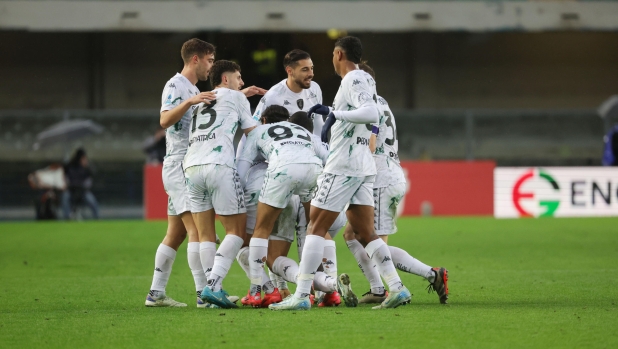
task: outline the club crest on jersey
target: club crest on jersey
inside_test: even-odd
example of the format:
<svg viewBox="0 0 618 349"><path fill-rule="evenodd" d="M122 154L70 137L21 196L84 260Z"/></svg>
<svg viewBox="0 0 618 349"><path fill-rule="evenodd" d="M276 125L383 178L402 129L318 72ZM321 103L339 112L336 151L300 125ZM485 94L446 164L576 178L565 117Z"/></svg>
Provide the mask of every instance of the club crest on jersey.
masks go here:
<svg viewBox="0 0 618 349"><path fill-rule="evenodd" d="M361 103L372 99L372 96L366 92L361 92L358 96L358 102Z"/></svg>
<svg viewBox="0 0 618 349"><path fill-rule="evenodd" d="M298 98L297 103L298 108L302 110L304 105L304 101L303 99L299 99Z"/></svg>

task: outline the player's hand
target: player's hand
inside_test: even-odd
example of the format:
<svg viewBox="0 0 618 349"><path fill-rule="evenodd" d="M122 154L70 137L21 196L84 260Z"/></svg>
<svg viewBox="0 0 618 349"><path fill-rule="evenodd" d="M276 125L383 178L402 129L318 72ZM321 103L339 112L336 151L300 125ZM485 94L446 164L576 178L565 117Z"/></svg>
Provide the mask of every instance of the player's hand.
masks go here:
<svg viewBox="0 0 618 349"><path fill-rule="evenodd" d="M327 143L329 142L328 135L328 133L330 129L336 121L336 119L333 113L331 112L328 116L323 126L321 134L321 138L322 142Z"/></svg>
<svg viewBox="0 0 618 349"><path fill-rule="evenodd" d="M210 92L202 92L188 99L187 101L192 105L198 104L204 102L202 103L209 104L213 100L215 100L217 95L213 92L208 91Z"/></svg>
<svg viewBox="0 0 618 349"><path fill-rule="evenodd" d="M331 112L329 107L319 104L317 104L313 106L307 111L308 118L312 118L312 114L329 115L330 111Z"/></svg>
<svg viewBox="0 0 618 349"><path fill-rule="evenodd" d="M250 97L256 95L264 95L268 90L255 86L250 86L240 91L247 97Z"/></svg>

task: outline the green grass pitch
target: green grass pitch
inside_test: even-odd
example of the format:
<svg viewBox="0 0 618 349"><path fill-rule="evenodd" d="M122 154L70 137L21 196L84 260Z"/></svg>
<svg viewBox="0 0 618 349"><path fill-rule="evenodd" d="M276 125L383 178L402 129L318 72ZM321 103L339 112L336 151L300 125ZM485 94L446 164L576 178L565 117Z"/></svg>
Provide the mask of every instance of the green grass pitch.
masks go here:
<svg viewBox="0 0 618 349"><path fill-rule="evenodd" d="M165 232L166 222L129 221L68 223L0 223L0 348L110 347L213 348L251 347L258 348L514 348L528 347L549 348L618 348L618 283L616 275L618 258L618 218L496 220L492 218L399 219L399 232L389 241L430 265L448 267L450 274L450 305L440 305L436 294L426 294L424 279L400 272L404 282L414 295L410 305L394 309L375 311L366 306L355 308L315 308L307 312L273 312L266 309L196 309L192 278L186 260L186 244L180 248L167 291L171 296L190 305L183 309L146 308L143 303L151 281L155 251ZM337 236L339 271L350 273L354 290L362 295L369 287L340 236ZM236 262L223 286L232 294L244 296L249 282Z"/></svg>

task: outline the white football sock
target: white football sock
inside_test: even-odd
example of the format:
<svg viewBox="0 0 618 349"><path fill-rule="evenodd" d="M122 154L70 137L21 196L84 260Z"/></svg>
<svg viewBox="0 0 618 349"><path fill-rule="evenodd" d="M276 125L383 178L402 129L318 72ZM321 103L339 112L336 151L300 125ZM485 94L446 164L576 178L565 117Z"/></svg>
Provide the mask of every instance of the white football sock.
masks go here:
<svg viewBox="0 0 618 349"><path fill-rule="evenodd" d="M302 261L302 253L304 248L306 237L306 231L305 233L299 234L297 234L297 242L298 260L301 261Z"/></svg>
<svg viewBox="0 0 618 349"><path fill-rule="evenodd" d="M244 240L238 236L229 234L228 233L221 243L216 253L213 267L209 278L208 279L208 285L214 293L222 289L222 281L227 275L236 255L237 255L243 244Z"/></svg>
<svg viewBox="0 0 618 349"><path fill-rule="evenodd" d="M160 244L156 252L155 259L155 269L151 286L151 290L164 292L162 293L165 294L165 289L169 279L172 269L176 254L176 251L172 248L163 244Z"/></svg>
<svg viewBox="0 0 618 349"><path fill-rule="evenodd" d="M379 238L368 243L365 249L373 262L375 263L380 275L386 282L390 291L397 291L404 287L394 266L388 245L383 240Z"/></svg>
<svg viewBox="0 0 618 349"><path fill-rule="evenodd" d="M273 271L269 269L269 277L279 290L287 290L288 288L287 282L281 277L273 272Z"/></svg>
<svg viewBox="0 0 618 349"><path fill-rule="evenodd" d="M269 276L264 269L265 268L262 268L261 289L265 294L269 294L273 292L275 288L275 287Z"/></svg>
<svg viewBox="0 0 618 349"><path fill-rule="evenodd" d="M293 260L287 257L281 256L274 261L273 266L273 272L281 277L286 281L296 284L299 271L299 267L297 263Z"/></svg>
<svg viewBox="0 0 618 349"><path fill-rule="evenodd" d="M324 268L324 272L329 276L335 279L338 277L337 270L336 242L332 240L325 240L324 252L322 262Z"/></svg>
<svg viewBox="0 0 618 349"><path fill-rule="evenodd" d="M245 273L248 279L250 280L250 276L249 255L249 248L248 246L240 249L236 257L236 259L239 264Z"/></svg>
<svg viewBox="0 0 618 349"><path fill-rule="evenodd" d="M434 278L434 274L431 267L421 262L410 255L404 250L393 246L389 246L389 248L394 264L396 268L402 271L420 276L427 279L432 283Z"/></svg>
<svg viewBox="0 0 618 349"><path fill-rule="evenodd" d="M334 278L323 272L318 271L315 275L313 280L313 284L316 291L320 291L329 293L337 290L337 282L336 278Z"/></svg>
<svg viewBox="0 0 618 349"><path fill-rule="evenodd" d="M199 297L199 294L203 289L206 285L207 280L200 260L200 256L199 252L200 242L189 242L187 248L187 254L188 262L191 272L193 276L196 290Z"/></svg>
<svg viewBox="0 0 618 349"><path fill-rule="evenodd" d="M249 258L251 289L251 293L253 296L257 292L261 292L262 278L264 273L265 275L264 265L268 251L268 239L256 238L254 237L250 239L249 248Z"/></svg>
<svg viewBox="0 0 618 349"><path fill-rule="evenodd" d="M357 262L359 267L370 284L371 292L374 294L383 294L385 289L379 273L375 264L369 257L366 250L359 241L355 240L350 240L345 242L346 243L350 251L354 256Z"/></svg>
<svg viewBox="0 0 618 349"><path fill-rule="evenodd" d="M324 251L324 243L325 241L323 237L316 235L308 235L305 241L305 245L303 251L303 258L301 261L299 268L299 273L295 295L300 298L309 297L311 286L313 282L314 274L317 270L321 262Z"/></svg>
<svg viewBox="0 0 618 349"><path fill-rule="evenodd" d="M200 259L206 280L210 275L214 262L216 251L216 244L213 242L200 242L199 249Z"/></svg>

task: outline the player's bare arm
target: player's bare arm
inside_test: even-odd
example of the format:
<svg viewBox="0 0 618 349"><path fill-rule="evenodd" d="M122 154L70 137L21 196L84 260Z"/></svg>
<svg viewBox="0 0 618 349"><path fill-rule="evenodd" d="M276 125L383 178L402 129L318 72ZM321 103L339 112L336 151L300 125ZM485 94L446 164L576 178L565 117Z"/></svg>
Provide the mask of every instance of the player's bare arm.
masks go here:
<svg viewBox="0 0 618 349"><path fill-rule="evenodd" d="M243 131L246 137L247 136L248 136L251 131L257 127L255 126L251 127L250 127L246 129L243 129Z"/></svg>
<svg viewBox="0 0 618 349"><path fill-rule="evenodd" d="M251 97L255 95L264 95L268 90L255 86L250 86L240 91L247 97Z"/></svg>
<svg viewBox="0 0 618 349"><path fill-rule="evenodd" d="M212 92L203 92L186 100L173 109L168 111L164 111L160 113L160 123L163 128L167 128L177 123L188 110L192 106L203 102L206 104L210 104L211 101L216 99L216 94Z"/></svg>
<svg viewBox="0 0 618 349"><path fill-rule="evenodd" d="M369 147L371 152L374 153L375 153L377 142L377 135L374 133L371 134L369 141Z"/></svg>

